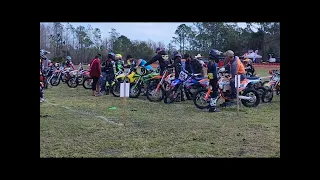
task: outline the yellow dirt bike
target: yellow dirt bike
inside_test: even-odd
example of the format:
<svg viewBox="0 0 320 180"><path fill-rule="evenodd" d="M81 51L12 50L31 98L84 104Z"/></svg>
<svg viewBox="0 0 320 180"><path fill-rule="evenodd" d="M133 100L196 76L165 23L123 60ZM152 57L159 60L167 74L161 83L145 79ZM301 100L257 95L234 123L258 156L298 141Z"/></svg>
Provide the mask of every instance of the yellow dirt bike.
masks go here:
<svg viewBox="0 0 320 180"><path fill-rule="evenodd" d="M133 76L136 74L136 73L134 68L131 68L127 71L129 72L124 72L118 75L116 75L115 79L111 86L110 90L112 94L116 97L120 97L120 83L124 83L125 78L127 83L134 83L137 78Z"/></svg>

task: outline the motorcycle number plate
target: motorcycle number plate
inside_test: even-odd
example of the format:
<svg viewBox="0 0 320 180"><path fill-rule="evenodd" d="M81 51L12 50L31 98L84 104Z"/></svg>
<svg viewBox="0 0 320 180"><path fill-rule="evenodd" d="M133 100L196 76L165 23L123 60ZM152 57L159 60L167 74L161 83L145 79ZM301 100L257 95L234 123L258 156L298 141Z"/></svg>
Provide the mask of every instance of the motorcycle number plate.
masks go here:
<svg viewBox="0 0 320 180"><path fill-rule="evenodd" d="M208 79L213 79L214 77L213 73L208 73Z"/></svg>

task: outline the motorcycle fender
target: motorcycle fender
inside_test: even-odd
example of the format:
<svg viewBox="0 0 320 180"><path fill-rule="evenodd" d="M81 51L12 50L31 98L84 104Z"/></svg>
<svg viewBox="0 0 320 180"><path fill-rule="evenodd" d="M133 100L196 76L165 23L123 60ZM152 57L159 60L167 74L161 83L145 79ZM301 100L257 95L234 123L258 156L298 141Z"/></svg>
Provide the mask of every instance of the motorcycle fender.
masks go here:
<svg viewBox="0 0 320 180"><path fill-rule="evenodd" d="M123 79L125 76L125 74L121 74L117 76L116 75L116 79Z"/></svg>

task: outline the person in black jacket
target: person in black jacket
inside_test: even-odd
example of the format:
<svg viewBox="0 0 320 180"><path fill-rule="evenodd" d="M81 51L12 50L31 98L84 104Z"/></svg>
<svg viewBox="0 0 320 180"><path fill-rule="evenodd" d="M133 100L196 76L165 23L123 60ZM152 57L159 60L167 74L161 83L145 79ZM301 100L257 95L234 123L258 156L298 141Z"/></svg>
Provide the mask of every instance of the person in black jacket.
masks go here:
<svg viewBox="0 0 320 180"><path fill-rule="evenodd" d="M113 81L115 77L113 65L112 61L116 58L115 57L114 53L110 52L112 53L109 53L105 62L103 62L101 66L103 74L103 83L101 83L101 92L104 91L107 96L109 93L112 82ZM109 85L106 89L106 82L108 82Z"/></svg>
<svg viewBox="0 0 320 180"><path fill-rule="evenodd" d="M160 75L163 75L163 73L165 69L168 65L169 63L169 59L170 61L168 54L164 51L165 50L161 48L157 48L156 51L157 54L148 62L145 65L145 66L150 65L155 62L157 61L159 62L160 70Z"/></svg>
<svg viewBox="0 0 320 180"><path fill-rule="evenodd" d="M173 63L173 64L169 66L174 67L175 73L175 78L178 79L179 77L179 75L182 69L181 58L182 58L181 54L177 51L174 51L172 55Z"/></svg>
<svg viewBox="0 0 320 180"><path fill-rule="evenodd" d="M178 51L174 51L172 55L172 57L173 61L174 61L172 65L168 65L174 67L175 73L175 79L178 79L179 77L179 75L182 70L183 69L181 60L182 56L181 55ZM191 100L191 98L187 91L187 90L184 86L184 92L181 88L180 96L181 94L180 98L177 98L177 101L185 101L185 98L184 93L185 93L188 100Z"/></svg>
<svg viewBox="0 0 320 180"><path fill-rule="evenodd" d="M186 59L185 66L185 70L186 70L190 73L196 74L203 73L203 67L199 61L195 59L192 59L190 55L191 54L185 54L184 57L185 61Z"/></svg>

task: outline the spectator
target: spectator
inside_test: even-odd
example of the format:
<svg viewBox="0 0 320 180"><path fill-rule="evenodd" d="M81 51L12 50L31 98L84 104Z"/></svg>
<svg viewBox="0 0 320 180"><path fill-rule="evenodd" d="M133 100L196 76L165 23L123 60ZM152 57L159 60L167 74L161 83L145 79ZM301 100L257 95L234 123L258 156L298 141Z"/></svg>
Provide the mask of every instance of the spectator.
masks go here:
<svg viewBox="0 0 320 180"><path fill-rule="evenodd" d="M101 76L102 78L102 74L100 65L100 61L99 57L101 57L101 56L99 53L90 63L90 75L93 80L92 86L92 90L93 96L99 96L101 95L100 90L100 82L99 80Z"/></svg>

